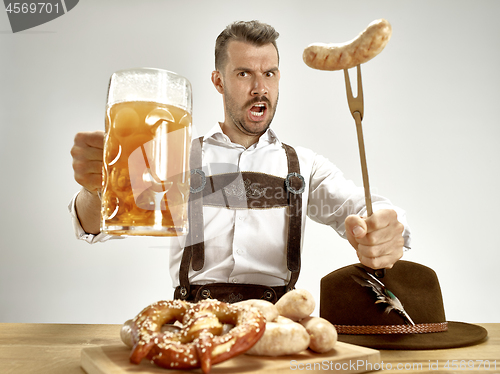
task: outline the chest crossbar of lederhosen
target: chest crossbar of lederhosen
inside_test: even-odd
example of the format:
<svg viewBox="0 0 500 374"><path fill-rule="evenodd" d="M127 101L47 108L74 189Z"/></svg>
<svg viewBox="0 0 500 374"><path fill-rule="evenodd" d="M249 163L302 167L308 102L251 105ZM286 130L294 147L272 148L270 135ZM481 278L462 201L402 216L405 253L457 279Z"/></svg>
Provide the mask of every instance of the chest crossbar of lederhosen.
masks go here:
<svg viewBox="0 0 500 374"><path fill-rule="evenodd" d="M217 206L231 209L263 209L281 207L289 207L288 215L289 219L286 254L287 258L287 267L291 274L287 289L293 289L298 278L301 264L300 258L302 209L302 200L301 195L305 188L304 178L300 174L299 160L293 147L283 144L287 159L288 173L286 178L279 177L259 172L239 172L206 176L202 169L202 155L203 137L193 140L190 157L191 179L191 188L188 211L189 223L189 230L181 262L179 276L180 286L189 290L189 269L191 264L194 271L200 271L204 265L204 232L203 205Z"/></svg>

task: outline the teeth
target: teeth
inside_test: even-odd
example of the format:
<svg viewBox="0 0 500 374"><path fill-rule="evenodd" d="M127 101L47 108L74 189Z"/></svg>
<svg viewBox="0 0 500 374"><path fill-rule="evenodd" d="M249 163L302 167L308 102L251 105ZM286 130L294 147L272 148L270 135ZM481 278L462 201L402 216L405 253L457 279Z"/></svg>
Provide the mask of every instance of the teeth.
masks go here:
<svg viewBox="0 0 500 374"><path fill-rule="evenodd" d="M264 110L256 112L257 111L251 111L251 114L258 117L263 116L264 112ZM264 104L255 104L254 107L259 108L266 108L266 105Z"/></svg>

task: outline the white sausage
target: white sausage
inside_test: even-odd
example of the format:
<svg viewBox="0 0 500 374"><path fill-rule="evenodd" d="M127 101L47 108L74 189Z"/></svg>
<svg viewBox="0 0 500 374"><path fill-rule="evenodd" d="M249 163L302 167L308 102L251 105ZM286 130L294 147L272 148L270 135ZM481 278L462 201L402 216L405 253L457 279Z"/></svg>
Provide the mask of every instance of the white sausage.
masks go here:
<svg viewBox="0 0 500 374"><path fill-rule="evenodd" d="M130 348L134 346L133 338L131 324L134 322L130 319L125 322L122 326L120 333L120 335L122 342Z"/></svg>
<svg viewBox="0 0 500 374"><path fill-rule="evenodd" d="M296 322L286 317L279 315L274 322L277 322L279 324L289 324L296 323Z"/></svg>
<svg viewBox="0 0 500 374"><path fill-rule="evenodd" d="M292 320L297 321L310 315L314 311L315 307L315 303L314 299L312 295L309 291L302 289L294 289L281 297L275 305L278 310L279 314Z"/></svg>
<svg viewBox="0 0 500 374"><path fill-rule="evenodd" d="M310 316L303 319L298 322L305 327L310 336L311 340L309 346L310 349L316 352L321 353L328 352L333 348L337 341L337 332L334 326L328 321L320 317L314 317Z"/></svg>
<svg viewBox="0 0 500 374"><path fill-rule="evenodd" d="M256 344L245 353L247 354L265 356L276 356L296 354L308 348L310 341L310 337L304 326L283 317L278 317L279 322L267 322L264 334Z"/></svg>
<svg viewBox="0 0 500 374"><path fill-rule="evenodd" d="M258 299L250 299L239 302L233 304L236 306L249 307L254 307L258 309L263 315L267 322L273 321L277 318L279 314L277 309L275 305L269 301Z"/></svg>
<svg viewBox="0 0 500 374"><path fill-rule="evenodd" d="M379 19L369 24L367 28L354 39L344 43L336 44L314 43L305 48L303 55L304 62L311 68L322 70L337 70L348 69L371 60L383 50L388 42L392 34L392 28L389 22L384 19Z"/></svg>

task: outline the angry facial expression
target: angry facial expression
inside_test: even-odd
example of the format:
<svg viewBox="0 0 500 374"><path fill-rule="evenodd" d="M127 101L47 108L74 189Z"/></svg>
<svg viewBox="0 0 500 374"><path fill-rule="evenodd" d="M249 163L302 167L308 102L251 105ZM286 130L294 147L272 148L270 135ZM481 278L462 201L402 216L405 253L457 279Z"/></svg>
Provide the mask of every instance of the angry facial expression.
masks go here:
<svg viewBox="0 0 500 374"><path fill-rule="evenodd" d="M278 100L280 74L278 64L278 54L276 48L270 43L262 46L258 46L240 41L231 41L227 48L227 61L222 72L215 71L212 77L214 84L224 98L225 120L223 125L229 132L253 137L262 135L268 128L274 116Z"/></svg>

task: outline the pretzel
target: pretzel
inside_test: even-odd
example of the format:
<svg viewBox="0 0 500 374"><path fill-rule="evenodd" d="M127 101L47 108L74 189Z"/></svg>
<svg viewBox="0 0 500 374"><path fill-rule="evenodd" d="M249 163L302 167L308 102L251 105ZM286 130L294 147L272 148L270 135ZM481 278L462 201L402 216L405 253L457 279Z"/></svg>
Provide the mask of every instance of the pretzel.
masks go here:
<svg viewBox="0 0 500 374"><path fill-rule="evenodd" d="M367 28L354 39L348 42L336 44L314 43L305 48L303 54L303 61L311 68L322 70L337 70L348 69L367 62L376 56L384 49L390 38L392 33L392 28L389 22L384 19L378 19L369 24Z"/></svg>
<svg viewBox="0 0 500 374"><path fill-rule="evenodd" d="M201 367L204 374L209 373L213 364L219 363L248 350L258 341L265 331L265 320L261 313L255 308L241 308L215 300L205 300L195 304L179 300L159 301L147 307L136 316L129 325L132 338L133 347L130 357L130 363L139 364L143 358L147 358L160 367L180 369L189 369ZM179 329L162 330L162 326L174 322L180 325ZM222 334L223 323L235 325L228 333Z"/></svg>

